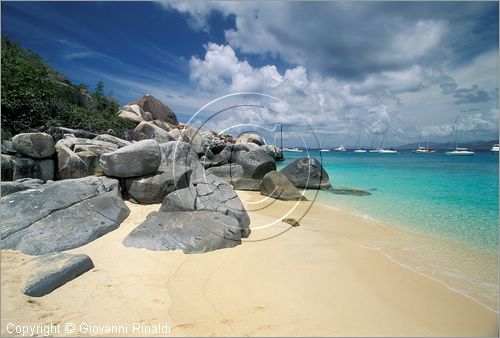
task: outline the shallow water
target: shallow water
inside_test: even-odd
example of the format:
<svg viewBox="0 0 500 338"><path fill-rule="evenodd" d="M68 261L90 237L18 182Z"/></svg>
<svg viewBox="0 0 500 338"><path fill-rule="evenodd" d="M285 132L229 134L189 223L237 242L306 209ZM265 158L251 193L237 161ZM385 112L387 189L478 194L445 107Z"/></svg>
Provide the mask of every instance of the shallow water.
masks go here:
<svg viewBox="0 0 500 338"><path fill-rule="evenodd" d="M480 302L491 309L498 310L498 225L499 221L498 196L498 154L487 152L477 152L475 156L458 157L446 156L443 152L432 154L416 154L406 151L396 154L318 152L314 151L308 155L320 159L335 188L351 188L369 191L371 196L351 196L320 192L319 197L321 202L340 207L367 218L379 221L407 231L406 236L365 244L369 247L380 250L390 258L414 270L443 282L448 286ZM277 164L279 170L294 160L308 154L285 152L286 160Z"/></svg>

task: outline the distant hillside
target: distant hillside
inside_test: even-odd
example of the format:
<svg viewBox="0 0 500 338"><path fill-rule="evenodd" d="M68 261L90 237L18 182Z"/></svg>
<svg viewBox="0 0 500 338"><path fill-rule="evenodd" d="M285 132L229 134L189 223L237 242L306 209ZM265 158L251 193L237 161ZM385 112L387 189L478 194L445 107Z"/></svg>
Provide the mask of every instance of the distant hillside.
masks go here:
<svg viewBox="0 0 500 338"><path fill-rule="evenodd" d="M500 140L496 140L486 141L476 141L472 142L460 143L459 146L479 150L489 150L494 144L498 144ZM446 149L447 143L438 143L430 142L428 147L435 149ZM401 149L415 149L418 147L418 143L418 142L401 145L394 148ZM454 143L449 142L448 149L454 147ZM420 145L426 146L426 143Z"/></svg>
<svg viewBox="0 0 500 338"><path fill-rule="evenodd" d="M18 44L6 37L2 37L1 46L1 123L2 138L9 138L14 134L30 131L48 131L53 127L61 126L86 130L99 133L106 132L122 137L124 129L133 128L133 124L120 118L116 114L119 108L117 100L110 94L106 95L104 91L104 84L99 80L94 91L90 91L87 85L71 83L65 76L45 63L43 59L32 51L23 48Z"/></svg>

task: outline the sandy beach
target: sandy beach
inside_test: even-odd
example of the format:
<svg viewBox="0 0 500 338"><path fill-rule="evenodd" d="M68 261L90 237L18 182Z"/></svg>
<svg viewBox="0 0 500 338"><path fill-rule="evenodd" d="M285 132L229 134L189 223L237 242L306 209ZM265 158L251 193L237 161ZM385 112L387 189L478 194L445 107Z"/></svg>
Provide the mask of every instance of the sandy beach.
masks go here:
<svg viewBox="0 0 500 338"><path fill-rule="evenodd" d="M171 336L364 336L497 336L498 314L474 300L450 289L445 284L411 270L390 259L379 250L375 250L365 245L367 240L400 235L397 229L318 203L302 202L286 202L264 199L257 193L239 191L239 195L249 212L253 233L239 247L202 254L188 255L178 252L156 252L124 247L120 241L151 212L159 208L159 204L144 206L127 203L131 213L118 229L86 245L67 252L88 254L95 264L95 268L42 298L27 297L19 291L23 276L29 273L29 256L10 250L2 250L2 288L1 311L2 336L10 335L7 329L9 322L17 325L60 324L75 323L75 335L101 335L89 329L111 325L127 326L129 332L109 335L149 336L149 332L132 332L132 324L149 325L169 324ZM280 221L285 217L300 219L300 227L293 227Z"/></svg>

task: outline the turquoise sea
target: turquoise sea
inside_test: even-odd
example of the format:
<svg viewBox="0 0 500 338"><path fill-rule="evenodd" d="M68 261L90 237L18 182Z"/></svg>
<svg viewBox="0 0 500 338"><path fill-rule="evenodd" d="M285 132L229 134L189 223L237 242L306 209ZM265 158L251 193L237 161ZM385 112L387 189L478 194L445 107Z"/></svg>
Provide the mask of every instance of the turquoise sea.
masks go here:
<svg viewBox="0 0 500 338"><path fill-rule="evenodd" d="M392 259L414 270L445 283L449 287L498 312L498 242L499 212L499 153L478 152L473 156L446 156L444 151L431 154L416 154L409 151L401 151L397 154L334 152L305 151L301 153L285 152L285 161L278 162L278 171L294 160L308 155L321 160L334 188L352 188L370 191L371 196L353 196L339 195L321 191L319 195L319 201L404 230L409 234L423 235L394 239L369 245L382 251ZM425 241L415 241L420 237L425 237Z"/></svg>
<svg viewBox="0 0 500 338"><path fill-rule="evenodd" d="M342 206L371 218L435 235L461 241L494 251L498 251L499 197L499 153L477 152L475 156L446 156L443 151L432 154L416 154L409 151L402 151L398 154L354 153L350 152L326 152L310 151L309 156L320 159L335 188L355 188L369 191L371 196L351 196L322 193L323 197L330 199L338 206ZM286 161L278 162L279 170L294 160L308 154L304 153L285 152Z"/></svg>

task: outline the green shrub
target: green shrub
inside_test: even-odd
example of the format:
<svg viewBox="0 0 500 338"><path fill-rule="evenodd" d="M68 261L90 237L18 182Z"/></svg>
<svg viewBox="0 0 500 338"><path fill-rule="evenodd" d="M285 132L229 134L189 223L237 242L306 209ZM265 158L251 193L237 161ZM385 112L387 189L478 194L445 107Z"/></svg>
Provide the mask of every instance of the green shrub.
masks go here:
<svg viewBox="0 0 500 338"><path fill-rule="evenodd" d="M87 86L82 84L74 85L64 76L46 64L40 56L5 37L2 37L1 66L1 119L2 137L9 137L20 132L35 131L48 131L53 127L61 126L99 133L109 132L123 138L124 131L134 128L136 124L119 118L116 114L119 108L119 102L110 94L106 95L103 82L99 81L94 92L90 92Z"/></svg>

